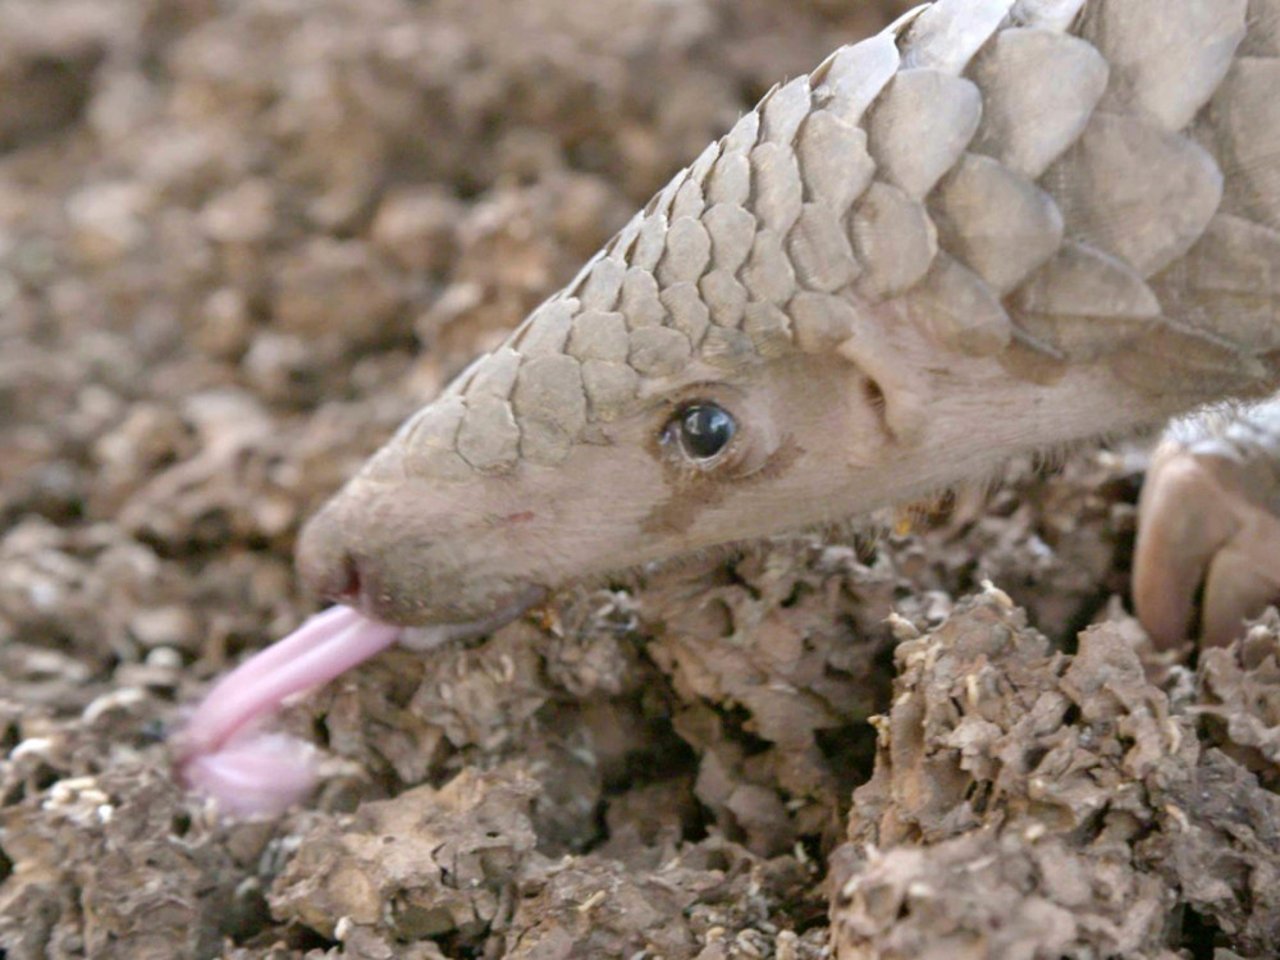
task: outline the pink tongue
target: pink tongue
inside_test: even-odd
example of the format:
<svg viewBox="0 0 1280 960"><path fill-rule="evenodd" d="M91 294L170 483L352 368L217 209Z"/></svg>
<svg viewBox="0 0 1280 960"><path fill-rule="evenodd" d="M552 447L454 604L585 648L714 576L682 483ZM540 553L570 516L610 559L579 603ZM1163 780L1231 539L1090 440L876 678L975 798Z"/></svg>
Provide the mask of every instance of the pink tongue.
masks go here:
<svg viewBox="0 0 1280 960"><path fill-rule="evenodd" d="M303 744L278 734L269 736L256 729L256 722L277 711L286 698L328 682L390 646L399 638L402 629L370 620L349 607L334 607L311 618L291 634L245 662L217 683L194 713L179 738L179 761L182 778L192 787L216 797L226 809L238 814L277 813L303 796L313 786L312 751Z"/></svg>

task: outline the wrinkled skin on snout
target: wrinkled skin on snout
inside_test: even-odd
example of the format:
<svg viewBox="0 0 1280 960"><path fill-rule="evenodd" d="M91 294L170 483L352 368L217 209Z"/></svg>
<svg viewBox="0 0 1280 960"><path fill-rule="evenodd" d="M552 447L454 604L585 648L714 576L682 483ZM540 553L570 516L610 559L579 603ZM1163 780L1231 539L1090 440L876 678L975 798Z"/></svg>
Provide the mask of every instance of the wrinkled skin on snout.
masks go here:
<svg viewBox="0 0 1280 960"><path fill-rule="evenodd" d="M726 543L756 539L787 528L833 520L848 513L848 492L884 462L894 448L878 386L846 360L794 354L737 371L731 381L708 364L694 363L676 380L654 384L625 417L593 425L560 465L519 462L509 472L452 479L416 475L404 466L414 459L403 435L392 442L306 526L298 548L298 566L305 581L320 595L355 606L375 619L402 624L468 624L506 620L567 582L600 577L648 562ZM702 461L690 455L678 433L681 414L695 404L713 404L733 418L733 436L718 455Z"/></svg>

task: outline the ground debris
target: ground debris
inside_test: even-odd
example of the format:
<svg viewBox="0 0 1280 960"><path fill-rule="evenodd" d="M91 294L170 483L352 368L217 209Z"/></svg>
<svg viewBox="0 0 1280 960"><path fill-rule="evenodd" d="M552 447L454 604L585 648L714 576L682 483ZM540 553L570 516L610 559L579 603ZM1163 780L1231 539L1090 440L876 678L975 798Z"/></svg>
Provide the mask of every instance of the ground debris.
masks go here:
<svg viewBox="0 0 1280 960"><path fill-rule="evenodd" d="M1124 623L1101 623L1082 634L1074 657L1054 650L1004 597L990 592L963 604L942 628L896 648L899 675L890 712L876 722L880 733L875 774L854 796L847 844L832 857L832 921L837 957L1088 957L1100 955L1173 958L1184 941L1178 918L1191 910L1246 956L1270 956L1280 942L1273 877L1280 859L1280 800L1250 771L1198 736L1195 702L1174 700L1149 682ZM1235 647L1221 653L1227 660L1241 656Z"/></svg>
<svg viewBox="0 0 1280 960"><path fill-rule="evenodd" d="M1197 710L1206 720L1211 739L1226 754L1243 764L1273 790L1280 786L1277 776L1280 772L1280 618L1272 609L1253 627L1239 644L1202 652L1197 672Z"/></svg>
<svg viewBox="0 0 1280 960"><path fill-rule="evenodd" d="M0 890L0 944L17 960L47 957L161 958L214 955L224 936L239 935L262 924L263 899L242 864L237 864L228 832L191 809L191 801L163 770L152 765L115 760L109 773L60 778L38 795L5 810L0 821L5 856L13 872Z"/></svg>
<svg viewBox="0 0 1280 960"><path fill-rule="evenodd" d="M302 837L298 852L274 885L270 901L278 917L297 921L327 937L343 940L353 927L369 927L403 942L450 935L471 943L479 940L509 910L510 884L525 858L533 853L536 840L529 814L539 783L516 768L485 773L463 772L439 790L426 786L410 790L393 799L365 804L353 815L322 821Z"/></svg>

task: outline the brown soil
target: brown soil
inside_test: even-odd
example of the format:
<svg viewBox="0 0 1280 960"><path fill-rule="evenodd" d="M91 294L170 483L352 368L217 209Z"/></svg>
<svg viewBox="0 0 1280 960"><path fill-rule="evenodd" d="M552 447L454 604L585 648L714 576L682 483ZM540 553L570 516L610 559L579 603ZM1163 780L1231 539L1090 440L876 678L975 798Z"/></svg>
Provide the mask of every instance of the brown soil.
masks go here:
<svg viewBox="0 0 1280 960"><path fill-rule="evenodd" d="M398 649L293 707L283 724L325 748L324 783L308 806L271 821L230 823L173 783L165 737L221 671L297 624L311 609L293 579L289 553L300 523L398 422L561 282L655 189L772 84L880 25L902 4L807 0L0 0L0 957L471 958L1035 958L1275 956L1280 938L1280 617L1264 618L1245 641L1187 668L1151 657L1123 606L1141 450L1084 451L1051 472L1016 463L995 494L965 494L883 537L779 540L734 559L682 564L592 592L581 591L485 640L424 655Z"/></svg>

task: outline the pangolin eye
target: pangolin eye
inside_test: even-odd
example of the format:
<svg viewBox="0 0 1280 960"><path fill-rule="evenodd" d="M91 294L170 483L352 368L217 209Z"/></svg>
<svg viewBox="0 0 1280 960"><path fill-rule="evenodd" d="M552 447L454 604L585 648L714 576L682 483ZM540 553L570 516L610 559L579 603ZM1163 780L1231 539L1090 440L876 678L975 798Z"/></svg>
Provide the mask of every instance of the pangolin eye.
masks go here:
<svg viewBox="0 0 1280 960"><path fill-rule="evenodd" d="M714 403L700 402L684 407L671 422L668 429L674 433L684 454L691 460L702 462L712 460L726 448L737 432L737 424L732 415Z"/></svg>

